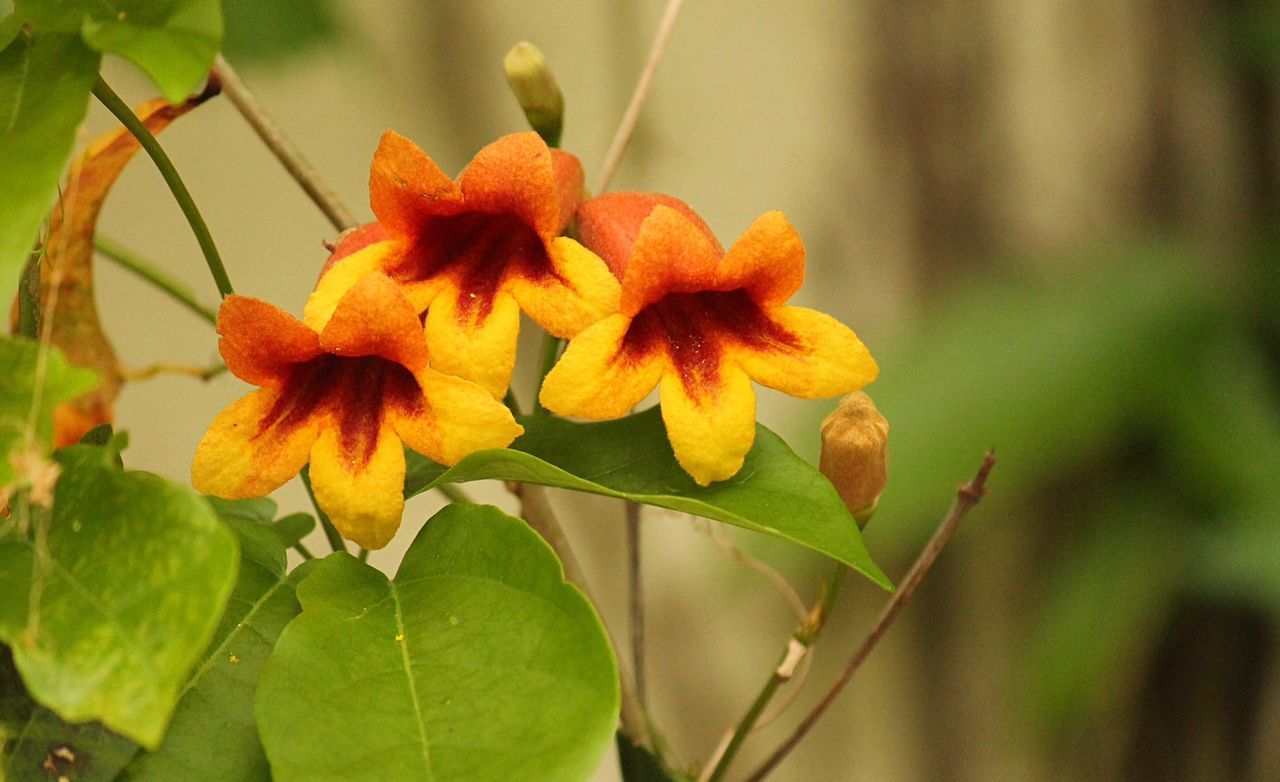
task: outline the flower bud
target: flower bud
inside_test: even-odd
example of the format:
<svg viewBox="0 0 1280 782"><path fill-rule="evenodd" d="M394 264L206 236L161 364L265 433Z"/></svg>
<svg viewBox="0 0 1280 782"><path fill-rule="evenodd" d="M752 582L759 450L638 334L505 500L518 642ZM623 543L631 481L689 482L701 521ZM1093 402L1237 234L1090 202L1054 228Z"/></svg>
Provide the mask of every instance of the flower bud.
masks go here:
<svg viewBox="0 0 1280 782"><path fill-rule="evenodd" d="M529 42L519 42L504 57L504 68L508 82L530 125L550 147L557 147L561 137L564 109L564 97L544 56L538 48Z"/></svg>
<svg viewBox="0 0 1280 782"><path fill-rule="evenodd" d="M819 469L832 483L861 527L874 513L887 478L888 422L877 410L870 396L859 390L844 397L836 409L823 422L821 428L822 445Z"/></svg>

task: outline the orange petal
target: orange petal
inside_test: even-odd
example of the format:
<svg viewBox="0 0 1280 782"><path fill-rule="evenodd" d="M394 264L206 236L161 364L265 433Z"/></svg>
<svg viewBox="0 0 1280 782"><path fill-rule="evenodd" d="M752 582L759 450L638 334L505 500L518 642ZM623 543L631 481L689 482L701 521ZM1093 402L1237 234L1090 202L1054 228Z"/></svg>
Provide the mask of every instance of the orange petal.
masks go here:
<svg viewBox="0 0 1280 782"><path fill-rule="evenodd" d="M561 192L551 153L544 141L534 132L529 131L505 136L481 149L462 173L458 181L469 211L498 214L514 214L544 239L557 235L560 227Z"/></svg>
<svg viewBox="0 0 1280 782"><path fill-rule="evenodd" d="M582 202L585 186L583 169L581 163L576 156L553 148L551 153L559 197L560 212L558 225L555 233L562 234L572 221L576 211Z"/></svg>
<svg viewBox="0 0 1280 782"><path fill-rule="evenodd" d="M442 214L456 214L462 207L462 195L453 181L436 166L429 156L410 140L392 131L387 131L383 135L373 160L370 176L370 202L373 212L389 235L397 237L410 237L416 234L425 218Z"/></svg>
<svg viewBox="0 0 1280 782"><path fill-rule="evenodd" d="M234 295L225 298L218 312L217 329L221 337L219 349L230 371L238 377L253 385L266 386L278 384L291 365L309 360L323 352L316 332L275 306L251 297Z"/></svg>
<svg viewBox="0 0 1280 782"><path fill-rule="evenodd" d="M716 266L722 255L720 249L697 225L680 211L660 205L655 207L641 226L623 277L620 307L623 314L633 316L645 307L672 292L695 292L714 288Z"/></svg>
<svg viewBox="0 0 1280 782"><path fill-rule="evenodd" d="M480 308L469 308L463 313L457 299L461 294L456 287L448 287L437 295L428 310L425 327L432 369L476 382L496 398L502 398L509 384L515 365L519 323L519 308L515 300L508 292L501 290L494 295L487 311Z"/></svg>
<svg viewBox="0 0 1280 782"><path fill-rule="evenodd" d="M375 272L367 275L353 286L342 298L320 336L320 344L327 351L340 357L378 356L405 366L413 373L427 366L427 344L417 312L396 284L387 276Z"/></svg>
<svg viewBox="0 0 1280 782"><path fill-rule="evenodd" d="M619 284L600 258L575 241L566 237L557 237L551 244L548 255L552 270L535 278L519 274L509 274L506 284L522 310L547 331L558 337L571 337L604 317L618 311L620 291Z"/></svg>
<svg viewBox="0 0 1280 782"><path fill-rule="evenodd" d="M757 218L734 244L719 264L716 275L717 287L722 290L745 289L759 304L766 305L782 305L801 287L804 277L805 249L798 233L781 212L771 211Z"/></svg>
<svg viewBox="0 0 1280 782"><path fill-rule="evenodd" d="M656 351L626 350L626 339L632 320L622 315L613 315L590 327L571 340L566 351L545 379L540 394L540 400L546 408L558 414L599 420L622 417L643 400L657 385L665 365L664 355Z"/></svg>
<svg viewBox="0 0 1280 782"><path fill-rule="evenodd" d="M391 540L400 524L404 505L403 495L405 462L402 444L387 420L377 430L375 443L360 443L361 457L353 459L350 446L336 428L331 427L324 430L311 448L310 476L317 502L330 518L342 536L367 549L381 549Z"/></svg>
<svg viewBox="0 0 1280 782"><path fill-rule="evenodd" d="M676 457L683 468L702 486L732 477L739 471L754 441L755 427L755 395L749 377L738 367L727 362L720 367L714 382L701 384L692 395L676 374L664 374L660 384L661 413Z"/></svg>
<svg viewBox="0 0 1280 782"><path fill-rule="evenodd" d="M306 463L312 446L319 434L324 416L315 414L300 421L290 420L288 416L272 416L280 398L279 391L265 388L245 396L224 410L216 417L196 449L192 470L192 485L201 492L228 499L239 499L266 495L278 488L299 472ZM269 416L278 419L276 424L263 427Z"/></svg>
<svg viewBox="0 0 1280 782"><path fill-rule="evenodd" d="M689 219L717 249L721 249L719 243L705 222L683 201L663 194L634 192L615 192L596 197L583 203L577 214L577 235L582 243L605 260L617 278L623 277L642 224L657 206L666 206L679 212Z"/></svg>
<svg viewBox="0 0 1280 782"><path fill-rule="evenodd" d="M397 399L390 408L390 416L397 433L407 446L441 464L452 465L471 453L481 449L505 447L524 431L506 407L475 383L428 369L417 374L417 380L425 398L411 400Z"/></svg>
<svg viewBox="0 0 1280 782"><path fill-rule="evenodd" d="M766 310L766 316L793 337L793 344L771 343L766 349L744 347L740 343L731 348L734 358L751 378L764 385L794 396L805 398L822 398L853 392L872 382L878 374L878 366L865 346L851 330L830 316L810 309L797 307L783 307Z"/></svg>

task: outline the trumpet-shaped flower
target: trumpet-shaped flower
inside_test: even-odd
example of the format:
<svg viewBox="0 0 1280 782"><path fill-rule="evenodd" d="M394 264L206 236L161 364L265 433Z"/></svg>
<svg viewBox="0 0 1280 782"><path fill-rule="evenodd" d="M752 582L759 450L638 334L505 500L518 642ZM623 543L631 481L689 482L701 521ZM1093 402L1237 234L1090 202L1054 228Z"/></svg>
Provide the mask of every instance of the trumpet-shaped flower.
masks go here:
<svg viewBox="0 0 1280 782"><path fill-rule="evenodd" d="M318 329L324 326L344 292L369 272L380 271L399 283L418 312L426 311L425 330L434 368L476 381L498 398L506 391L514 367L520 310L556 337L570 337L617 309L619 285L602 261L573 239L560 236L582 199L582 169L575 157L549 148L535 132L508 135L481 150L454 183L419 147L400 135L388 131L375 154L370 177L371 204L378 223L350 235L319 282L306 307L305 322Z"/></svg>
<svg viewBox="0 0 1280 782"><path fill-rule="evenodd" d="M832 396L859 389L876 378L878 367L854 332L825 314L784 304L802 284L806 251L797 233L779 211L761 215L726 253L703 221L685 204L667 196L617 192L588 201L578 212L579 235L585 245L601 255L621 281L620 310L578 334L544 382L540 401L553 412L593 419L622 417L657 386L667 434L679 463L701 486L729 478L739 471L755 437L755 396L751 380L805 399Z"/></svg>
<svg viewBox="0 0 1280 782"><path fill-rule="evenodd" d="M385 547L397 529L403 512L404 444L438 462L451 465L477 449L506 446L523 431L508 410L478 385L428 368L428 351L417 312L395 283L382 274L370 274L347 291L322 330L315 330L268 303L244 296L227 297L219 312L220 351L231 373L262 388L240 399L216 417L197 449L192 470L193 485L201 491L228 499L262 496L281 486L308 463L316 499L343 536L369 549Z"/></svg>

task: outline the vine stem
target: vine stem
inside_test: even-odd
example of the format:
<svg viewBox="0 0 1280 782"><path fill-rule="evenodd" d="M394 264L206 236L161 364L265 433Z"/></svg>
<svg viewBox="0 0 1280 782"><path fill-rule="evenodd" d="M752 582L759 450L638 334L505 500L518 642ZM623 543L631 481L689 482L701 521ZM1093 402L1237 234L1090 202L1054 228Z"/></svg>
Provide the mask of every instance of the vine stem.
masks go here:
<svg viewBox="0 0 1280 782"><path fill-rule="evenodd" d="M153 135L138 118L130 108L99 74L93 89L93 94L131 133L151 158L167 184L191 227L221 296L225 297L233 293L232 286L211 234L191 195L170 159Z"/></svg>
<svg viewBox="0 0 1280 782"><path fill-rule="evenodd" d="M641 706L647 708L647 696L645 654L645 604L642 573L641 538L641 505L627 499L624 503L626 522L626 547L628 554L629 609L632 659L636 696Z"/></svg>
<svg viewBox="0 0 1280 782"><path fill-rule="evenodd" d="M314 492L309 474L309 467L304 467L300 472L300 476L307 493L311 501L326 538L333 552L347 552L345 544L340 534L318 502Z"/></svg>
<svg viewBox="0 0 1280 782"><path fill-rule="evenodd" d="M157 267L113 240L100 236L94 238L94 246L97 253L149 283L185 307L194 314L211 324L216 326L216 312L198 301L193 292Z"/></svg>
<svg viewBox="0 0 1280 782"><path fill-rule="evenodd" d="M957 497L950 510L907 573L897 590L883 608L872 628L848 662L840 676L819 702L804 718L788 738L747 778L747 782L760 782L789 754L827 710L883 637L909 602L917 588L951 537L970 510L978 504L986 492L986 482L996 462L993 451L988 451L974 478L957 489Z"/></svg>
<svg viewBox="0 0 1280 782"><path fill-rule="evenodd" d="M645 64L628 105L613 138L600 172L594 192L598 195L607 191L610 185L633 134L641 111L651 90L653 77L663 56L683 4L683 0L668 0Z"/></svg>
<svg viewBox="0 0 1280 782"><path fill-rule="evenodd" d="M332 225L341 232L356 227L357 222L352 212L346 207L295 145L281 130L240 78L232 66L219 53L214 60L213 72L221 82L223 92L287 171L325 215Z"/></svg>

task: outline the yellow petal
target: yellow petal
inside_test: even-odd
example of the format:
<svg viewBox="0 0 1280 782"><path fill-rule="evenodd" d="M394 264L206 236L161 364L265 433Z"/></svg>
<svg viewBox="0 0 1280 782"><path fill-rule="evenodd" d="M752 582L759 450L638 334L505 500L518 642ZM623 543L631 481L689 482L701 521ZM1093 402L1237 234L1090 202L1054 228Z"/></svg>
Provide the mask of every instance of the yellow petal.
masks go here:
<svg viewBox="0 0 1280 782"><path fill-rule="evenodd" d="M427 313L426 330L431 366L441 372L475 381L497 399L505 394L514 369L519 325L519 308L513 297L505 291L497 292L487 313L478 307L460 314L457 299L460 294L456 287L448 286L434 299Z"/></svg>
<svg viewBox="0 0 1280 782"><path fill-rule="evenodd" d="M380 549L390 541L400 524L404 504L403 493L405 466L403 448L390 423L385 422L380 426L375 444L359 444L355 449L343 442L337 427L327 427L311 449L310 477L317 502L328 515L342 536L367 549Z"/></svg>
<svg viewBox="0 0 1280 782"><path fill-rule="evenodd" d="M535 278L514 274L508 277L509 289L524 312L546 330L557 337L568 338L618 310L620 290L619 283L602 260L573 239L558 237L552 243L547 254L554 272Z"/></svg>
<svg viewBox="0 0 1280 782"><path fill-rule="evenodd" d="M753 443L755 431L755 396L750 380L742 370L729 362L724 362L713 381L706 377L693 396L675 373L663 374L660 386L661 412L672 447L681 466L702 486L731 477L737 473Z"/></svg>
<svg viewBox="0 0 1280 782"><path fill-rule="evenodd" d="M390 412L395 431L407 446L441 464L453 465L472 452L488 448L501 448L509 444L524 431L515 421L508 409L475 383L428 369L418 373L417 380L425 396L425 404L420 400L396 404Z"/></svg>
<svg viewBox="0 0 1280 782"><path fill-rule="evenodd" d="M242 398L224 410L216 417L197 448L192 467L192 484L201 492L228 499L238 499L263 496L277 489L300 471L307 461L309 452L319 433L322 415L307 416L300 421L288 415L273 415L277 423L265 428L261 424L276 410L279 393L274 390L259 390Z"/></svg>
<svg viewBox="0 0 1280 782"><path fill-rule="evenodd" d="M386 241L372 244L340 260L324 273L305 305L303 321L316 332L322 332L343 297L358 282L371 272L383 270L383 264L390 257L397 256L402 248L402 243L397 241Z"/></svg>
<svg viewBox="0 0 1280 782"><path fill-rule="evenodd" d="M878 367L865 346L851 330L830 316L810 309L798 307L782 307L766 310L767 317L792 336L798 344L770 343L767 348L749 348L739 344L733 348L733 357L751 378L764 385L794 396L805 398L822 398L853 392L872 382L878 374Z"/></svg>
<svg viewBox="0 0 1280 782"><path fill-rule="evenodd" d="M665 362L664 355L656 350L625 350L624 340L633 320L617 313L590 327L571 340L567 349L543 383L540 400L546 408L559 414L600 420L624 416L650 393L659 381Z"/></svg>

